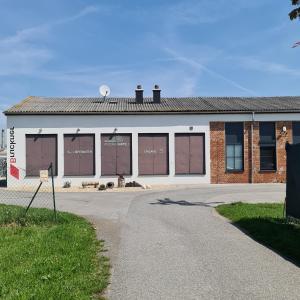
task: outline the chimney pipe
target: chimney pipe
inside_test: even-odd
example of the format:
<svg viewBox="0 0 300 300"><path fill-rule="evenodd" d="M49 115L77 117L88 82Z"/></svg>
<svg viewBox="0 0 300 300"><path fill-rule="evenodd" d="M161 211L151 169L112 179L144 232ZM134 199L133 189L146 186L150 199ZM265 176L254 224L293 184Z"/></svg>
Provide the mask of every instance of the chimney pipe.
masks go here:
<svg viewBox="0 0 300 300"><path fill-rule="evenodd" d="M137 85L137 87L135 91L136 95L136 103L142 104L144 102L143 99L144 101L143 97L143 93L144 89L143 91L142 85Z"/></svg>
<svg viewBox="0 0 300 300"><path fill-rule="evenodd" d="M153 103L161 103L161 90L159 86L160 85L155 85L153 91Z"/></svg>

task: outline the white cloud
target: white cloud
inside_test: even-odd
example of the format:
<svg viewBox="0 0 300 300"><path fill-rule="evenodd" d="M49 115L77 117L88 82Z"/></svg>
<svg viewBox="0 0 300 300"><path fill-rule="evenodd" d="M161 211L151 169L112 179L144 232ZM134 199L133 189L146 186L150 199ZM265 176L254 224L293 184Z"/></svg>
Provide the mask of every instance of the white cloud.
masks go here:
<svg viewBox="0 0 300 300"><path fill-rule="evenodd" d="M23 29L17 32L13 35L0 40L0 75L4 76L20 74L33 74L39 67L43 65L54 57L54 54L51 49L39 45L39 41L46 39L49 32L57 26L61 26L68 23L73 22L90 14L96 13L105 9L98 6L87 6L77 13L73 15L47 23L32 27Z"/></svg>
<svg viewBox="0 0 300 300"><path fill-rule="evenodd" d="M159 84L162 88L164 96L194 96L197 88L197 81L194 75L195 71L178 64L172 64L175 60L172 58L162 59L156 59L149 61L124 65L96 66L91 67L87 66L77 66L77 69L51 71L39 70L30 76L44 80L54 82L56 91L65 96L98 96L98 88L100 84L108 84L111 88L112 92L111 96L134 96L134 91L137 84L142 84L145 89L145 96L151 96L154 84Z"/></svg>
<svg viewBox="0 0 300 300"><path fill-rule="evenodd" d="M90 87L93 86L97 86L102 83L104 79L110 81L119 81L122 77L127 78L132 71L128 69L114 69L110 70L99 66L98 68L87 68L80 71L54 71L52 72L42 71L35 74L38 78L43 79L60 82L60 84L69 83ZM94 90L97 91L97 89Z"/></svg>
<svg viewBox="0 0 300 300"><path fill-rule="evenodd" d="M258 5L255 1L241 0L216 0L212 1L204 0L192 0L188 1L184 0L176 3L169 8L168 13L169 17L168 18L173 20L174 24L193 24L214 23L224 19L228 18L245 9Z"/></svg>
<svg viewBox="0 0 300 300"><path fill-rule="evenodd" d="M46 62L50 60L53 56L52 52L45 48L40 48L28 45L20 45L14 49L9 50L4 47L0 47L0 76L17 75L24 75L33 73L34 71Z"/></svg>
<svg viewBox="0 0 300 300"><path fill-rule="evenodd" d="M229 60L232 60L238 63L240 67L244 68L245 69L258 71L263 73L267 73L275 75L286 75L298 77L300 76L300 71L297 69L292 68L286 65L274 62L271 62L260 59L253 57L239 57L235 58L230 56Z"/></svg>
<svg viewBox="0 0 300 300"><path fill-rule="evenodd" d="M257 95L257 93L225 75L225 76L208 66L215 65L226 57L223 47L217 48L211 46L197 41L198 39L191 40L185 36L179 27L183 25L193 26L195 28L200 28L206 23L211 24L210 26L218 26L218 24L212 24L234 16L235 14L242 13L248 9L262 4L255 1L255 3L247 0L217 0L213 1L201 0L186 0L174 2L171 6L166 6L160 15L164 16L159 33L156 34L153 32L147 36L148 45L155 47L168 55L169 57L163 61L170 60L169 69L176 69L181 66L186 77L179 77L174 80L174 90L178 90L180 86L187 94L198 93L202 78L202 74L206 74L206 78L212 78L213 81L222 83L242 92L247 95Z"/></svg>
<svg viewBox="0 0 300 300"><path fill-rule="evenodd" d="M12 46L21 43L25 42L29 42L30 40L35 39L44 35L48 29L48 25L47 24L44 24L37 26L23 29L18 31L13 35L0 40L0 45L5 46Z"/></svg>
<svg viewBox="0 0 300 300"><path fill-rule="evenodd" d="M108 7L101 6L88 6L84 8L76 14L72 16L66 17L62 19L55 21L54 22L49 24L51 27L54 26L76 21L76 20L84 17L88 15L100 12L105 13L106 13L110 10L109 9Z"/></svg>
<svg viewBox="0 0 300 300"><path fill-rule="evenodd" d="M216 79L223 81L236 88L251 95L257 95L255 92L245 87L233 80L228 78L217 72L209 68L203 64L196 60L179 54L175 51L172 49L168 48L164 48L165 52L167 53L176 60L197 70L205 73L210 75Z"/></svg>
<svg viewBox="0 0 300 300"><path fill-rule="evenodd" d="M28 42L41 38L45 37L45 34L56 26L66 24L70 22L76 21L76 20L84 17L90 14L96 13L100 11L100 6L87 6L77 13L71 16L69 16L53 21L28 28L23 29L18 31L13 35L0 40L0 45L11 45Z"/></svg>

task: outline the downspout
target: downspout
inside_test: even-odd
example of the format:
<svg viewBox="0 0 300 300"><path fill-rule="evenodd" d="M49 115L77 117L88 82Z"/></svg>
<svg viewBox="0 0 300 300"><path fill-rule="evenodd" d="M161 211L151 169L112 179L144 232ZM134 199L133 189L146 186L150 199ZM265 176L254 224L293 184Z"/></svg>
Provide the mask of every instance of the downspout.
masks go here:
<svg viewBox="0 0 300 300"><path fill-rule="evenodd" d="M253 110L252 114L251 131L251 181L249 182L253 183L254 179L254 169L253 156L254 158L253 151L254 147L253 146L253 135L254 127L255 117L255 113Z"/></svg>

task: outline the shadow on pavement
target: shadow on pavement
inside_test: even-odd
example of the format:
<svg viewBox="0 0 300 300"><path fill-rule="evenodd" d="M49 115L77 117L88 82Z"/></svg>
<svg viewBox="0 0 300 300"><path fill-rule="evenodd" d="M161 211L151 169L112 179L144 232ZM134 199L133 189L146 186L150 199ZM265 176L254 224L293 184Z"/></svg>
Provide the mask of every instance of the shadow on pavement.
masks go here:
<svg viewBox="0 0 300 300"><path fill-rule="evenodd" d="M260 217L262 218L244 218L232 223L237 228L257 242L275 252L282 257L287 260L294 264L298 267L300 267L300 226L298 225L286 223L285 219L272 218L264 217L266 218Z"/></svg>
<svg viewBox="0 0 300 300"><path fill-rule="evenodd" d="M157 199L157 202L153 202L149 204L154 205L171 205L190 206L199 206L208 207L212 207L215 205L223 204L225 202L189 202L185 200L177 200L177 201L169 199L170 198L166 198L162 199Z"/></svg>

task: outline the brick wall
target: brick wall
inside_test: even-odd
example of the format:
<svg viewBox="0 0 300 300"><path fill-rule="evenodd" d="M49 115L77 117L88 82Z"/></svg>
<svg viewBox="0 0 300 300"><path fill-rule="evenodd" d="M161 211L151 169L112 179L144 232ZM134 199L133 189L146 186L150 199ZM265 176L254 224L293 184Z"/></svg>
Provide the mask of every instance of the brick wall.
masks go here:
<svg viewBox="0 0 300 300"><path fill-rule="evenodd" d="M254 122L253 127L253 147L251 144L251 122L244 122L244 170L236 172L226 172L225 157L225 122L210 122L210 129L211 175L211 183L250 183L253 176L253 183L285 182L286 172L286 161L285 144L287 141L292 142L292 122L288 121L281 121L276 123L276 140L277 162L277 171L260 171L260 158L259 135L259 122ZM287 130L286 134L282 136L281 131L283 126L286 126ZM251 162L253 157L253 175L251 169L252 163ZM251 152L253 148L253 156L252 156Z"/></svg>

